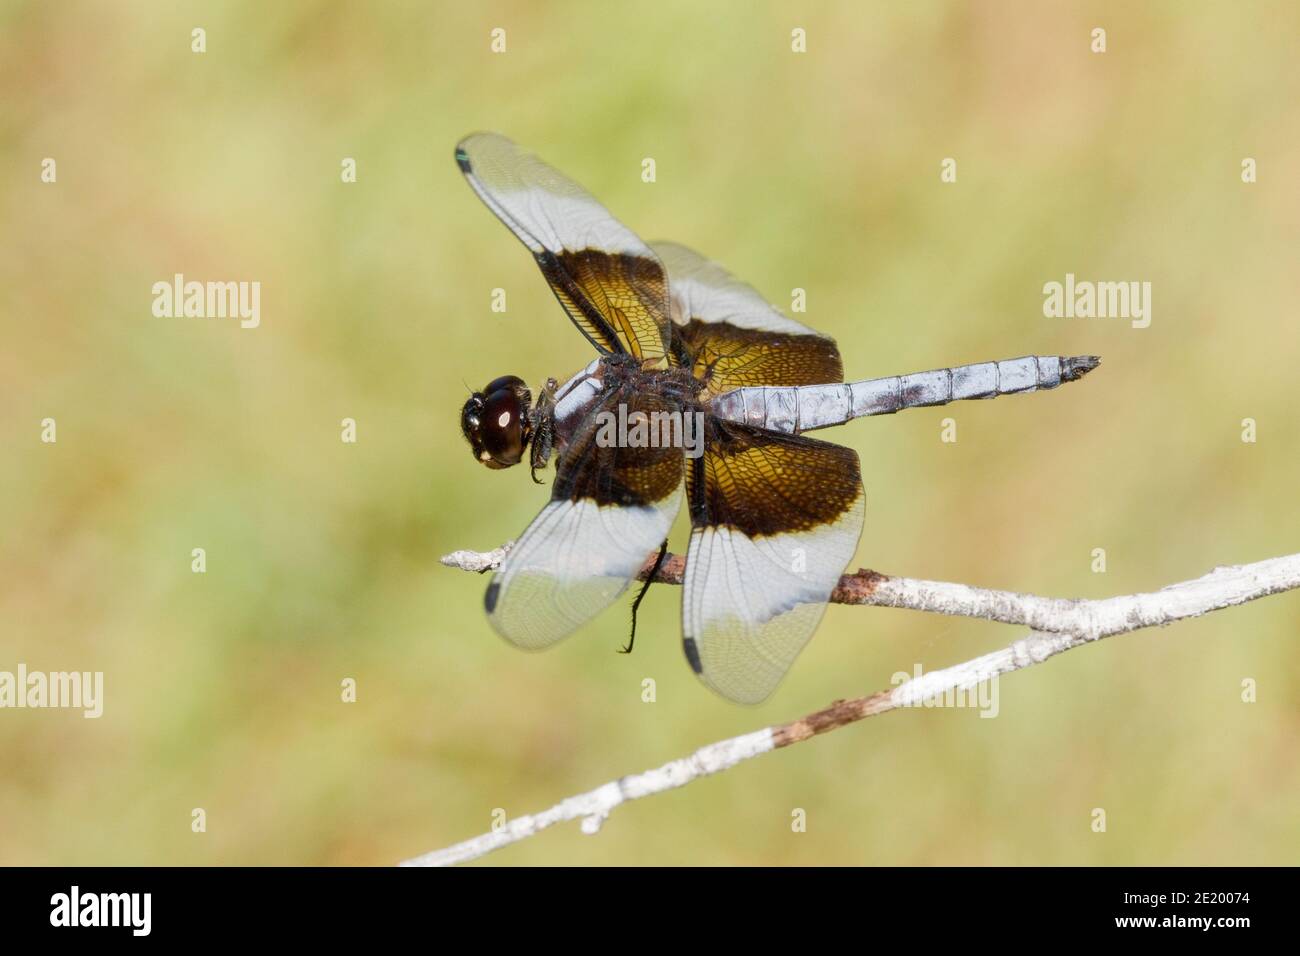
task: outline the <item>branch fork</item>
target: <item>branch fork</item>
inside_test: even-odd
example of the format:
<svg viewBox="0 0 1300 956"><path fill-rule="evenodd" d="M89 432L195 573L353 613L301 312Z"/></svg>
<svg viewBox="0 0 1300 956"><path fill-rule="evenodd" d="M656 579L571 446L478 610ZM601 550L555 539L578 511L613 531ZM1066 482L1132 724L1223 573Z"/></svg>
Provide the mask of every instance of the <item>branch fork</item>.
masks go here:
<svg viewBox="0 0 1300 956"><path fill-rule="evenodd" d="M766 753L867 718L917 704L951 690L965 690L1002 675L1031 667L1066 651L1105 638L1194 617L1300 587L1300 553L1242 565L1217 567L1206 575L1149 592L1097 600L1050 598L958 584L892 576L865 569L842 576L830 599L833 603L893 607L990 620L1030 628L1029 633L1007 647L862 697L836 701L825 708L792 721L706 745L687 756L651 770L621 778L565 800L539 813L521 816L488 833L405 861L404 866L442 866L473 860L496 849L530 837L555 824L579 818L583 834L595 834L620 804L685 785ZM511 547L509 543L490 552L456 551L441 558L444 565L481 573L497 568ZM654 581L681 585L686 563L682 555L668 555ZM649 560L639 576L643 581L654 564Z"/></svg>

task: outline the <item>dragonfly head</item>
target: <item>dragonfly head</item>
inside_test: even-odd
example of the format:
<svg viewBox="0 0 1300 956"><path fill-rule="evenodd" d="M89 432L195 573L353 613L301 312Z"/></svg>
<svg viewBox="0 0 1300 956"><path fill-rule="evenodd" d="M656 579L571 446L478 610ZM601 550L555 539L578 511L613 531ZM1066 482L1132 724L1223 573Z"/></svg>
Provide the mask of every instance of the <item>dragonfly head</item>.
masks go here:
<svg viewBox="0 0 1300 956"><path fill-rule="evenodd" d="M476 459L490 469L501 469L520 463L531 436L530 417L531 393L522 380L515 376L502 376L493 380L481 391L473 392L462 409L461 427Z"/></svg>

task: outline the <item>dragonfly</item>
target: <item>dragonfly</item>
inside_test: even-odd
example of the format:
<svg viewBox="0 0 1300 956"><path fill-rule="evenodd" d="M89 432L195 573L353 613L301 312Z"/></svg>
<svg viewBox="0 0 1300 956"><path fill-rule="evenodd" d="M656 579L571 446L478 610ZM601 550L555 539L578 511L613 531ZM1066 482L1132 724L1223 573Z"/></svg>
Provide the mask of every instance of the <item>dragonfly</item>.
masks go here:
<svg viewBox="0 0 1300 956"><path fill-rule="evenodd" d="M859 458L853 450L807 434L863 417L955 402L1054 389L1097 368L1097 356L1029 356L846 383L836 341L794 320L716 263L673 241L644 242L573 181L499 133L477 133L457 144L454 158L474 192L528 249L563 310L599 354L584 368L562 382L550 377L535 391L516 375L500 376L469 396L461 412L461 427L476 460L493 470L528 462L534 479L555 459L550 499L506 555L486 589L485 606L491 627L517 647L535 651L553 645L611 606L650 565L633 612L666 554L668 532L684 502L691 519L682 590L682 642L688 665L710 689L733 701L754 705L770 697L818 626L833 590L855 554L863 526L865 501Z"/></svg>

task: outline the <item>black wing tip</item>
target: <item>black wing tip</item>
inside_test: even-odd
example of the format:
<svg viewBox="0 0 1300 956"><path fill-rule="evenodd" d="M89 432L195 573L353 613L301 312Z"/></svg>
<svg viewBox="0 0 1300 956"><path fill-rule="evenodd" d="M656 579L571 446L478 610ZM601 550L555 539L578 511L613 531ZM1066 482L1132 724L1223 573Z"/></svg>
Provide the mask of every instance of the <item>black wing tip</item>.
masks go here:
<svg viewBox="0 0 1300 956"><path fill-rule="evenodd" d="M463 173L470 174L473 170L467 147L474 140L490 140L495 139L518 149L514 142L501 134L488 131L480 130L462 137L456 145L454 155L458 166Z"/></svg>
<svg viewBox="0 0 1300 956"><path fill-rule="evenodd" d="M1080 378L1100 365L1102 361L1098 355L1068 357L1062 360L1062 381L1073 381Z"/></svg>
<svg viewBox="0 0 1300 956"><path fill-rule="evenodd" d="M490 615L494 612L499 596L500 582L494 579L486 590L484 598L484 604L486 612Z"/></svg>
<svg viewBox="0 0 1300 956"><path fill-rule="evenodd" d="M689 664L693 671L698 675L702 675L703 671L702 663L699 654L697 645L694 638L688 637L683 638L683 648Z"/></svg>
<svg viewBox="0 0 1300 956"><path fill-rule="evenodd" d="M457 164L462 173L469 174L472 170L471 163L467 152L463 146L458 144L455 149L454 154Z"/></svg>

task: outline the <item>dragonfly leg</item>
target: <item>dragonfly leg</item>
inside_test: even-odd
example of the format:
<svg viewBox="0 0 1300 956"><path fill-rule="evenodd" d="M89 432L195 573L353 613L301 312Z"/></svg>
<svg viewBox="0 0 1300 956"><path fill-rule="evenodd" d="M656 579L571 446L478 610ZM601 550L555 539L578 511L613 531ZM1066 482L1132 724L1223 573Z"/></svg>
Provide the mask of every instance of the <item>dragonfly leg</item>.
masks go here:
<svg viewBox="0 0 1300 956"><path fill-rule="evenodd" d="M666 538L660 547L659 552L654 564L641 587L633 603L631 614L632 619L629 640L626 646L620 649L620 653L626 654L631 653L634 643L636 628L636 619L638 608L655 577L666 558L668 545Z"/></svg>

